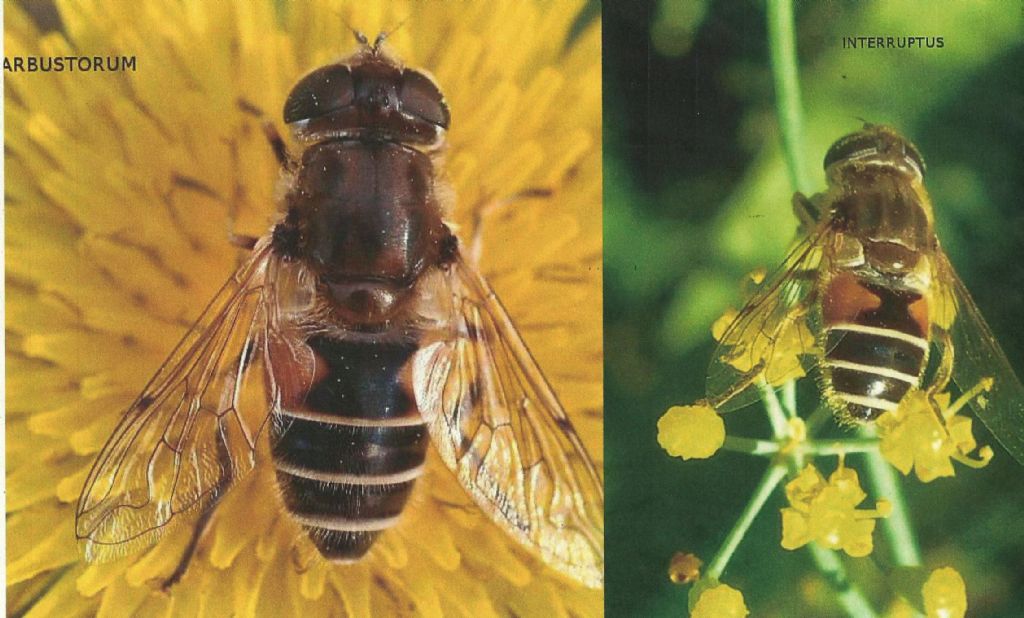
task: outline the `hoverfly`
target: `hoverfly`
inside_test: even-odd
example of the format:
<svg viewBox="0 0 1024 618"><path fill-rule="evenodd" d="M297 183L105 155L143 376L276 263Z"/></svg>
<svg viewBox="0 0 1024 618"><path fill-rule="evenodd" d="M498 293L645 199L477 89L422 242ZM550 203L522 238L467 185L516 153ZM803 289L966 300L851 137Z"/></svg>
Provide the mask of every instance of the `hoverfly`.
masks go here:
<svg viewBox="0 0 1024 618"><path fill-rule="evenodd" d="M508 533L556 569L594 588L603 582L603 489L600 477L560 403L488 282L466 261L442 211L445 190L436 172L451 117L437 83L426 72L404 67L382 50L383 34L372 44L357 32L361 49L351 57L310 72L293 87L284 105L283 118L303 150L294 160L279 136L271 139L286 176L283 215L263 238L251 239L252 253L217 294L125 414L92 466L77 506L76 531L89 559L109 559L155 541L168 526L200 513L190 546L167 586L179 580L218 501L238 479L261 462L273 465L285 508L326 560L338 563L358 562L385 530L395 525L424 466L429 441L482 510Z"/></svg>
<svg viewBox="0 0 1024 618"><path fill-rule="evenodd" d="M840 423L869 422L897 406L911 389L922 388L936 394L946 388L951 379L966 392L985 378L993 378L993 387L982 401L970 400L976 413L1015 459L1024 463L1024 389L941 247L934 231L932 205L923 183L926 165L916 147L890 127L866 124L861 131L840 138L829 150L824 160L828 191L808 198L797 192L793 204L805 234L773 276L767 279L723 334L708 372L707 399L722 412L738 408L756 399L755 383L780 372L773 370L775 345L784 330L803 320L813 335L802 342L803 359L817 363L826 400ZM925 372L933 347L939 355L935 372Z"/></svg>

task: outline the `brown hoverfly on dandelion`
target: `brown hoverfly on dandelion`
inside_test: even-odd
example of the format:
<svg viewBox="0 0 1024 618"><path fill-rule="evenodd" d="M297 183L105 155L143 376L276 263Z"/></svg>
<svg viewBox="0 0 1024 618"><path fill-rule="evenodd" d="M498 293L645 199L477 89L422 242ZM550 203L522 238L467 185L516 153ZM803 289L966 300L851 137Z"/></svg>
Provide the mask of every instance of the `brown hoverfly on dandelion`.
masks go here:
<svg viewBox="0 0 1024 618"><path fill-rule="evenodd" d="M935 413L942 414L934 400L953 381L966 393L975 412L1014 458L1024 464L1024 389L935 236L932 204L924 185L925 165L916 147L890 127L867 124L861 130L835 141L823 161L829 189L808 199L798 192L793 199L803 236L780 267L762 285L722 334L708 372L707 401L721 412L737 409L757 399L757 384L778 385L794 377L795 360L782 349L796 350L802 363L817 365L824 398L838 420L845 424L872 422L887 411L896 410L909 393L921 390L932 400ZM938 355L930 372L928 360L933 353Z"/></svg>
<svg viewBox="0 0 1024 618"><path fill-rule="evenodd" d="M382 49L383 35L371 43L357 34L362 49L345 60L319 68L297 82L284 104L284 119L302 150L295 158L272 129L267 132L287 178L282 217L263 238L235 238L252 250L125 414L91 469L77 506L76 531L90 560L108 560L154 542L170 526L198 513L191 541L165 587L180 579L212 514L231 485L257 465L272 465L286 510L327 560L343 563L361 560L383 531L395 526L425 463L429 441L480 508L498 525L552 567L591 587L603 582L603 490L600 476L547 380L529 352L514 323L445 220L446 189L437 172L450 118L443 94L428 73L403 66ZM261 441L269 441L270 461L261 461Z"/></svg>

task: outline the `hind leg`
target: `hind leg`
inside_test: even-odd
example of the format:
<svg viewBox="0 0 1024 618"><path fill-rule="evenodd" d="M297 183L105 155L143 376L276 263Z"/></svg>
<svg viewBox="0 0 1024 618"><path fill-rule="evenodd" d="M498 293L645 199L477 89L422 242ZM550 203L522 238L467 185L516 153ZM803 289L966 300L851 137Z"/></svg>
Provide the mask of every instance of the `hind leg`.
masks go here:
<svg viewBox="0 0 1024 618"><path fill-rule="evenodd" d="M233 478L231 471L231 460L224 437L223 430L219 433L218 448L218 455L223 473L213 489L213 498L210 504L206 506L196 523L182 556L173 572L162 582L161 589L165 592L178 583L185 574L198 548L200 542L208 529L214 514L226 489L230 485Z"/></svg>

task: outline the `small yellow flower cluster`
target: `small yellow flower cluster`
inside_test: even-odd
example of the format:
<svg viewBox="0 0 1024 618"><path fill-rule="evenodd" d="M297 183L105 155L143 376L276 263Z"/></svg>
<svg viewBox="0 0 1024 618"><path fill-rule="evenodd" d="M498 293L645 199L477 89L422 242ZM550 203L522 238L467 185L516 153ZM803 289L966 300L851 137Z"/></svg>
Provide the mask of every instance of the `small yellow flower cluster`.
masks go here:
<svg viewBox="0 0 1024 618"><path fill-rule="evenodd" d="M776 332L766 333L760 330L755 330L752 337L735 340L724 339L731 324L736 320L738 313L735 309L729 309L712 324L712 334L715 340L731 346L727 355L722 359L742 374L749 372L760 363L765 363L763 379L773 386L779 386L788 381L804 377L806 372L800 360L800 356L808 352L808 346L815 340L803 315L798 315L792 320L788 321ZM743 335L752 335L749 331Z"/></svg>
<svg viewBox="0 0 1024 618"><path fill-rule="evenodd" d="M785 549L794 550L814 541L830 549L841 549L854 558L866 556L873 550L872 535L876 518L888 516L892 507L886 500L879 500L874 510L856 508L867 496L860 486L857 472L845 467L840 459L840 465L827 481L813 465L808 464L798 476L786 485L786 494L791 507L782 509L783 538L782 545Z"/></svg>
<svg viewBox="0 0 1024 618"><path fill-rule="evenodd" d="M703 459L711 457L721 448L725 439L725 427L720 415L711 407L704 403L699 402L695 405L671 407L658 421L658 442L670 455L688 459Z"/></svg>
<svg viewBox="0 0 1024 618"><path fill-rule="evenodd" d="M966 586L960 574L951 567L943 567L932 572L922 589L927 618L964 618L967 609Z"/></svg>
<svg viewBox="0 0 1024 618"><path fill-rule="evenodd" d="M951 567L942 567L931 572L921 589L921 596L926 618L964 618L967 608L966 585L961 575ZM886 618L914 618L921 615L907 600L898 597L885 614Z"/></svg>
<svg viewBox="0 0 1024 618"><path fill-rule="evenodd" d="M883 414L876 422L881 440L880 451L884 458L906 476L913 468L921 482L929 482L940 477L954 476L955 472L952 463L953 459L972 467L982 467L990 461L993 454L990 447L983 447L978 452L978 459L971 459L968 455L978 447L972 432L972 419L956 414L968 401L991 389L992 381L987 379L965 393L951 405L949 392L936 394L933 401L924 390L907 393L898 408Z"/></svg>
<svg viewBox="0 0 1024 618"><path fill-rule="evenodd" d="M658 441L668 454L686 459L707 459L724 447L734 451L770 456L773 462L759 492L747 508L755 514L789 469L792 476L807 458L838 452L879 453L892 465L907 475L913 470L922 482L954 474L952 460L974 467L986 466L993 454L989 447L978 448L972 432L972 420L957 413L969 402L985 404L984 394L992 389L992 379L985 379L954 401L948 392L914 391L905 396L898 408L881 416L876 423L879 441L869 438L834 443L812 438L813 428L795 413L791 389L788 404L773 389L806 375L800 357L814 352L814 343L805 314L796 310L770 331L733 325L738 313L730 309L715 322L712 333L726 351L719 360L741 374L740 389L757 384L772 426L772 439L727 438L722 417L708 401L670 408L658 421ZM808 464L784 486L789 506L781 509L783 549L794 550L814 542L824 548L859 558L872 554L876 520L892 515L892 502L880 497L873 508L858 508L868 497L855 470L846 467L841 454L838 467L827 479L813 464ZM707 575L700 575L701 560L690 554L676 553L669 567L669 578L676 583L696 583L690 594L692 617L746 617L749 613L741 592L717 581L730 554L716 556ZM966 588L960 575L950 567L933 571L921 590L928 618L962 618L966 611ZM731 534L741 537L747 530L743 518ZM741 391L736 389L714 403L719 406ZM904 606L893 606L893 611L903 611Z"/></svg>
<svg viewBox="0 0 1024 618"><path fill-rule="evenodd" d="M741 592L725 584L718 584L706 589L701 593L691 611L691 618L743 618L750 614Z"/></svg>

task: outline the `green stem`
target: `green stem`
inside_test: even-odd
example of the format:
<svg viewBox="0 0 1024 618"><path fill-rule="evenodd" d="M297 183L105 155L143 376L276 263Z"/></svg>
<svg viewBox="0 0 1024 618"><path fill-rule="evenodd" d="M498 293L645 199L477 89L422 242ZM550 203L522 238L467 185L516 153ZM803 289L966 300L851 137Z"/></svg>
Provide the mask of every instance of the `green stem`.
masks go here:
<svg viewBox="0 0 1024 618"><path fill-rule="evenodd" d="M833 456L843 454L862 453L870 455L877 454L879 442L876 438L861 438L857 439L850 439L830 441L809 441L802 446L804 452L820 456Z"/></svg>
<svg viewBox="0 0 1024 618"><path fill-rule="evenodd" d="M823 402L809 415L806 421L808 435L815 435L823 424L832 417L832 412L828 405Z"/></svg>
<svg viewBox="0 0 1024 618"><path fill-rule="evenodd" d="M878 616L870 603L858 586L853 583L848 577L840 556L834 551L822 547L812 541L807 547L818 569L836 592L837 598L840 604L849 616L853 618L869 618Z"/></svg>
<svg viewBox="0 0 1024 618"><path fill-rule="evenodd" d="M831 440L809 440L801 444L795 450L804 455L825 456L833 456L844 454L864 453L868 454L877 453L879 442L877 438L867 437L862 438ZM726 436L722 449L728 451L757 456L771 456L779 454L786 442L731 436ZM796 465L795 470L801 469L803 465Z"/></svg>
<svg viewBox="0 0 1024 618"><path fill-rule="evenodd" d="M757 385L758 390L768 416L772 429L774 437L778 439L782 439L788 437L789 432L787 418L782 405L773 387L762 379Z"/></svg>
<svg viewBox="0 0 1024 618"><path fill-rule="evenodd" d="M806 161L800 152L804 142L802 108L800 96L793 17L792 0L767 0L767 19L769 51L776 92L776 104L787 167L792 184L799 191L810 194L813 188ZM885 496L893 502L894 516L899 510L900 518L883 518L883 528L887 530L895 552L904 559L919 558L899 486L880 454L876 451L866 453L869 480L877 496ZM810 550L818 569L827 579L847 613L855 617L876 615L858 586L849 580L838 556L811 543Z"/></svg>
<svg viewBox="0 0 1024 618"><path fill-rule="evenodd" d="M703 577L719 580L733 554L758 514L775 488L786 475L786 468L784 464L773 464L765 472L740 517L734 525L719 550L710 563Z"/></svg>
<svg viewBox="0 0 1024 618"><path fill-rule="evenodd" d="M730 436L727 435L721 449L736 452L752 455L766 456L773 455L779 452L781 448L779 442L773 441Z"/></svg>
<svg viewBox="0 0 1024 618"><path fill-rule="evenodd" d="M796 402L796 380L788 380L782 387L782 404L787 415L791 419L797 417Z"/></svg>
<svg viewBox="0 0 1024 618"><path fill-rule="evenodd" d="M770 60L775 83L777 115L779 119L785 157L792 185L799 191L809 194L814 190L805 158L799 154L804 143L802 106L800 98L799 77L796 53L792 0L767 0L767 18Z"/></svg>
<svg viewBox="0 0 1024 618"><path fill-rule="evenodd" d="M878 451L866 453L867 479L874 496L887 498L893 507L890 516L881 519L881 528L889 543L895 565L900 566L920 566L922 562L921 555L897 474L893 467L888 464ZM874 428L866 427L860 433L868 439L877 439Z"/></svg>

